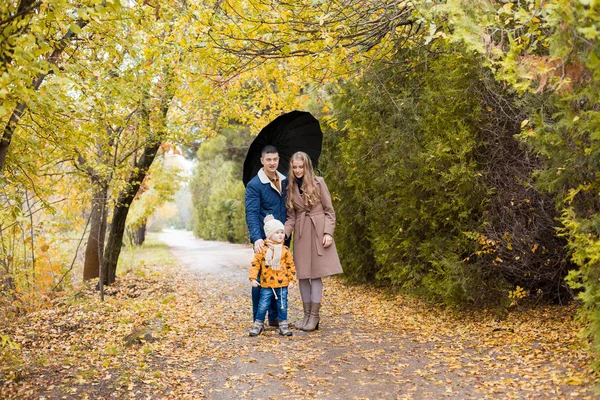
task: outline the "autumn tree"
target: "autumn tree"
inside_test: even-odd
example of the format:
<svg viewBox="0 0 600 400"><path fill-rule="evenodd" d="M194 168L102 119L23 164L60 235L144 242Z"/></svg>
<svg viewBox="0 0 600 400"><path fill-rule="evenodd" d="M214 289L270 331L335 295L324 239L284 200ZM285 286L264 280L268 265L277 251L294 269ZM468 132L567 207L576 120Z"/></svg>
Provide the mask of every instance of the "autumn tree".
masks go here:
<svg viewBox="0 0 600 400"><path fill-rule="evenodd" d="M35 255L57 250L57 246L53 246L56 239L45 237L48 227L65 231L58 221L45 218L47 214L61 214L63 218L77 219L73 208L64 210L63 205L70 201L76 201L76 192L67 193L61 190L62 185L74 184L65 165L71 156L62 151L78 139L69 130L61 131L64 121L63 116L75 108L75 103L66 94L70 83L63 70L73 65L81 42L79 36L83 28L118 10L120 5L110 2L86 2L75 5L68 1L58 1L51 4L37 1L22 1L3 4L0 10L2 31L0 38L0 97L2 101L0 108L1 134L0 143L0 169L4 170L0 183L3 195L0 210L3 264L10 279L20 276L19 270L11 269L10 265L23 265L38 273L30 274L29 287L44 287L39 279L42 258ZM14 241L17 227L22 236L23 249L30 247L30 253L3 246Z"/></svg>
<svg viewBox="0 0 600 400"><path fill-rule="evenodd" d="M25 112L38 102L40 105L51 106L51 92L39 93L40 88L49 75L57 73L63 60L73 58L63 56L77 47L76 39L83 29L93 18L97 20L106 14L118 11L119 7L117 2L105 2L101 4L92 1L74 6L67 0L55 2L51 4L39 1L23 0L17 3L13 2L4 5L0 17L0 25L3 29L0 39L0 70L2 74L1 85L4 89L0 95L3 101L0 111L3 126L0 141L0 171L4 167L9 148L18 125L23 117Z"/></svg>

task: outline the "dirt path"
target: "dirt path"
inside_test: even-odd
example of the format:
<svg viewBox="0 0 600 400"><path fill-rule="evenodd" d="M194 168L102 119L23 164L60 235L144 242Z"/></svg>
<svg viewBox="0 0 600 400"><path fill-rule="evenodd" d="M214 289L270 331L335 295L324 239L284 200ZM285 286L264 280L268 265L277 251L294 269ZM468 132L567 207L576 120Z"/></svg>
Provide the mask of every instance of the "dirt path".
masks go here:
<svg viewBox="0 0 600 400"><path fill-rule="evenodd" d="M0 337L4 347L0 347L0 399L345 399L543 399L600 398L593 390L594 378L587 370L591 360L577 335L579 324L574 319L574 308L552 307L529 309L514 307L501 320L494 312L471 312L458 315L405 296L397 295L365 285L349 286L339 279L326 279L320 331L308 333L295 330L292 337L281 337L273 328L256 338L248 337L251 320L251 302L247 271L253 253L249 246L195 240L190 233L174 231L162 233L159 238L170 246L168 250L154 242L132 252L128 269L122 268L116 283L106 288L106 301L101 301L92 283L53 296L46 305L0 322ZM290 321L299 318L301 302L297 288L290 293ZM186 266L175 265L170 253Z"/></svg>
<svg viewBox="0 0 600 400"><path fill-rule="evenodd" d="M201 321L202 326L218 326L218 330L198 331L199 335L218 335L219 339L211 338L215 351L212 356L199 358L193 373L202 384L206 397L213 399L239 399L300 398L339 399L538 398L595 398L586 365L588 361L572 329L572 315L560 308L514 313L499 323L493 315L466 315L460 319L446 315L443 311L400 296L393 296L365 286L347 287L338 279L326 279L320 331L309 333L297 331L289 338L279 336L275 330L269 330L256 339L247 336L251 323L251 303L247 272L252 253L250 246L201 241L193 238L187 232L169 231L161 235L159 239L170 245L171 252L202 282L204 306L219 307L219 321ZM296 289L291 291L289 315L292 322L300 316L301 299Z"/></svg>

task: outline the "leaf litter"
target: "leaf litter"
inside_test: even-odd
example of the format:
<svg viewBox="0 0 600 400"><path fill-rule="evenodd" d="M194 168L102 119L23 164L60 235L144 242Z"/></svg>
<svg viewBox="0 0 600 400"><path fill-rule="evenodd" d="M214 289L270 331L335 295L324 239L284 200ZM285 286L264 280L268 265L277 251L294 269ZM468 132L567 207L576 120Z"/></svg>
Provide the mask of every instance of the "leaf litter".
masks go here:
<svg viewBox="0 0 600 400"><path fill-rule="evenodd" d="M50 307L2 323L0 332L19 348L3 348L0 366L0 397L51 399L73 398L92 399L129 398L135 399L238 398L329 398L333 399L424 398L597 398L596 378L588 369L591 359L578 333L574 307L549 306L514 310L500 321L494 313L484 311L452 312L403 295L390 295L386 290L364 285L348 285L338 278L325 278L321 330L308 333L295 330L291 338L279 336L275 328L269 328L257 339L246 336L251 323L250 289L245 281L246 269L240 266L238 280L213 274L195 274L177 267L154 265L145 267L151 273L123 275L113 286L106 288L106 302L100 302L93 282L74 293L61 293L54 298ZM301 315L301 302L297 289L291 291L289 315L292 322Z"/></svg>

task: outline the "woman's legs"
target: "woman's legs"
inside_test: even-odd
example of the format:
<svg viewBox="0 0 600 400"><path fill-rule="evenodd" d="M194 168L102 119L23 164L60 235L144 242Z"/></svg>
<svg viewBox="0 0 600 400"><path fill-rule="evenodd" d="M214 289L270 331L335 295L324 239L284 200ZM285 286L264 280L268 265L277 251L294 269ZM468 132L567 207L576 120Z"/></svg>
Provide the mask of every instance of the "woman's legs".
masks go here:
<svg viewBox="0 0 600 400"><path fill-rule="evenodd" d="M301 294L302 302L305 303L321 303L322 293L323 287L321 278L314 279L299 279L299 287Z"/></svg>
<svg viewBox="0 0 600 400"><path fill-rule="evenodd" d="M296 325L298 329L309 330L313 330L318 328L319 318L319 312L322 296L323 286L321 278L314 279L300 279L299 284L304 312L304 317L303 321Z"/></svg>
<svg viewBox="0 0 600 400"><path fill-rule="evenodd" d="M322 293L323 287L321 278L316 278L318 279L314 279L310 280L310 296L309 298L311 303L321 303Z"/></svg>
<svg viewBox="0 0 600 400"><path fill-rule="evenodd" d="M300 279L299 282L299 288L301 296L301 298L303 303L310 303L311 299L311 284L310 279Z"/></svg>
<svg viewBox="0 0 600 400"><path fill-rule="evenodd" d="M312 279L310 283L310 310L309 317L305 325L304 324L302 329L306 331L312 331L318 329L320 318L319 313L321 304L322 294L322 287L323 289L322 280L319 278L315 279Z"/></svg>
<svg viewBox="0 0 600 400"><path fill-rule="evenodd" d="M308 321L310 312L311 296L311 284L309 279L299 279L299 288L300 290L304 313L303 320L295 324L297 329L301 329L305 326Z"/></svg>
<svg viewBox="0 0 600 400"><path fill-rule="evenodd" d="M320 277L315 279L300 279L298 285L300 288L300 297L302 297L302 303L320 303L323 296L323 282Z"/></svg>

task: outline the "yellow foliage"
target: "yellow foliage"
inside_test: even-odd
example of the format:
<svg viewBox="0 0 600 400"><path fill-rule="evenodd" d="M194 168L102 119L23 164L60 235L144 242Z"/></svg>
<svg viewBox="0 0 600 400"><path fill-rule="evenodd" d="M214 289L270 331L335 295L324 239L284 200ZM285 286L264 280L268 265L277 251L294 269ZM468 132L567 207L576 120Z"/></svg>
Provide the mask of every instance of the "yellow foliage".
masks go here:
<svg viewBox="0 0 600 400"><path fill-rule="evenodd" d="M508 298L512 300L511 301L510 306L513 306L517 304L519 300L521 300L525 298L529 295L529 292L525 290L521 287L517 285L515 289L516 290L510 291L508 293Z"/></svg>

